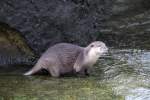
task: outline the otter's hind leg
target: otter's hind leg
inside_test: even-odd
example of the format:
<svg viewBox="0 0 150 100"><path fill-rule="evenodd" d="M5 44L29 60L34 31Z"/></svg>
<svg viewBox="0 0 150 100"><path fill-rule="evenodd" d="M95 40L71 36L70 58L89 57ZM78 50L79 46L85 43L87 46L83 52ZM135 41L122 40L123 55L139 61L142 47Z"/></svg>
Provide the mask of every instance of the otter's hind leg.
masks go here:
<svg viewBox="0 0 150 100"><path fill-rule="evenodd" d="M57 66L52 66L48 68L48 70L52 77L59 77L60 75L59 67Z"/></svg>

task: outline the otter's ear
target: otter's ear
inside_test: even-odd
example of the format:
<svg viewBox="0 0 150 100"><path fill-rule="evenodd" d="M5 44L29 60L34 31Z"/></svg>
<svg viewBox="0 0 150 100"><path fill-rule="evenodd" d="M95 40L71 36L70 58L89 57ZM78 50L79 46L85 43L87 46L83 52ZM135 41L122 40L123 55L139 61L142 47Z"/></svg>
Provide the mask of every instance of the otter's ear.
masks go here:
<svg viewBox="0 0 150 100"><path fill-rule="evenodd" d="M84 55L82 51L78 56L73 67L76 72L78 72L82 70L83 65Z"/></svg>

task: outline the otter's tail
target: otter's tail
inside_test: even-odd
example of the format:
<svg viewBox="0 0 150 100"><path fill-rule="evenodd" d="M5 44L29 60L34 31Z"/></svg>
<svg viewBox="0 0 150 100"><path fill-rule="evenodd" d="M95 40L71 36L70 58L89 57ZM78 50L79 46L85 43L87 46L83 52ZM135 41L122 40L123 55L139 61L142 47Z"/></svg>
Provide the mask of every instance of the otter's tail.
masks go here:
<svg viewBox="0 0 150 100"><path fill-rule="evenodd" d="M23 74L26 75L32 75L36 73L37 72L42 69L40 65L39 67L39 64L36 64L32 69L25 73Z"/></svg>

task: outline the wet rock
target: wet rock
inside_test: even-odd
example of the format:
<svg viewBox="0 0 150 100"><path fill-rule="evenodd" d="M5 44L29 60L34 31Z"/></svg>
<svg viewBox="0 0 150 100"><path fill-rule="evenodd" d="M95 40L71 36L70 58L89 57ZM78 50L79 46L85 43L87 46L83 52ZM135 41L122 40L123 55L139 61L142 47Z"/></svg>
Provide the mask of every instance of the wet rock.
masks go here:
<svg viewBox="0 0 150 100"><path fill-rule="evenodd" d="M149 32L150 32L149 28L150 24L150 9L149 11L150 6L149 3L143 0L137 0L133 1L129 0L116 0L115 3L116 3L113 7L117 5L121 6L116 8L118 9L117 10L113 10L113 12L112 16L108 19L106 23L106 27L99 31L104 34L100 34L98 38L104 41L107 42L108 45L114 47L119 47L128 48L126 47L132 48L149 49L150 47L150 43L149 39L150 37ZM127 9L121 10L122 9L119 7L124 7L127 6ZM118 11L119 10L121 11Z"/></svg>
<svg viewBox="0 0 150 100"><path fill-rule="evenodd" d="M33 63L32 59L33 60L35 55L34 54L32 51L25 42L23 38L20 35L20 33L13 29L8 26L9 25L3 24L1 22L0 27L0 66L7 65L24 64L31 64Z"/></svg>
<svg viewBox="0 0 150 100"><path fill-rule="evenodd" d="M136 9L136 11L140 11L144 9L149 8L148 6L150 5L148 5L150 2L147 0L114 0L113 3L113 5L112 10L113 14L117 15L126 14L124 13L128 14L128 12L129 12Z"/></svg>

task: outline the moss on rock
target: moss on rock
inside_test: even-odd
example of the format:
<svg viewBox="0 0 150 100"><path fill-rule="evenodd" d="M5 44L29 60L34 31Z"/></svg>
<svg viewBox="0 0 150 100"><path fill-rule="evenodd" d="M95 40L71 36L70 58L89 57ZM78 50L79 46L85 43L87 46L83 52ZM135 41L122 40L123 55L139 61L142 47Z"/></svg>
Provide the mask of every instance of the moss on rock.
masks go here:
<svg viewBox="0 0 150 100"><path fill-rule="evenodd" d="M17 31L10 27L6 24L2 23L0 23L0 65L18 64L30 64L33 62L31 61L35 56L35 54L34 53L26 43L24 39Z"/></svg>

